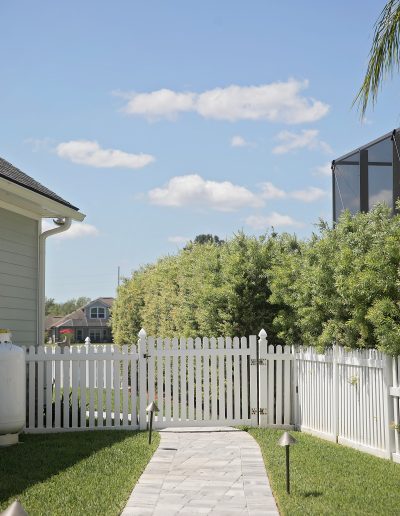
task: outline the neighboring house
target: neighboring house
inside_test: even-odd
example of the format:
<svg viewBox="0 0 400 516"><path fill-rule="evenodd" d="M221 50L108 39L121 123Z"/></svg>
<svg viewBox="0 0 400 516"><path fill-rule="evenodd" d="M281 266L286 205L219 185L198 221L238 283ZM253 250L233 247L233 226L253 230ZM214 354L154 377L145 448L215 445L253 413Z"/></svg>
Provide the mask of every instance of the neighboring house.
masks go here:
<svg viewBox="0 0 400 516"><path fill-rule="evenodd" d="M63 317L59 317L49 316L46 320L46 329L48 337L54 342L62 342L64 338L63 330L71 330L71 342L83 343L88 336L92 342L101 343L112 343L112 337L111 329L109 325L110 315L110 311L114 298L103 297L92 301L86 305Z"/></svg>
<svg viewBox="0 0 400 516"><path fill-rule="evenodd" d="M43 343L44 339L45 265L45 241L47 237L66 230L70 227L72 220L81 221L86 217L77 208L0 157L0 328L10 329L15 343L21 345L35 345ZM57 219L55 228L42 233L41 224L43 218Z"/></svg>
<svg viewBox="0 0 400 516"><path fill-rule="evenodd" d="M396 202L400 195L400 130L395 130L363 146L348 153L332 162L333 217L336 222L341 212L347 209L353 214L360 211L368 212L375 204L385 202L396 213Z"/></svg>

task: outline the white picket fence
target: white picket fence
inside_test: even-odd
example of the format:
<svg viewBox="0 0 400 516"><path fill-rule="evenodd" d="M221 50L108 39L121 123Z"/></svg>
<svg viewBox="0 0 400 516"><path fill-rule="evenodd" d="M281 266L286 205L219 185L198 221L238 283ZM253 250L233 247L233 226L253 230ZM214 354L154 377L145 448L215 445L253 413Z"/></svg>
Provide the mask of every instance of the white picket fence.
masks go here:
<svg viewBox="0 0 400 516"><path fill-rule="evenodd" d="M119 350L118 346L114 346L113 344L90 344L90 339L88 339L88 343L83 344L73 345L69 348L71 354L75 349L79 354L81 349L85 349L86 353L90 352L89 354L98 352L112 354L115 349ZM107 374L106 370L108 366L105 360L101 361L95 360L93 363L93 373L92 371L93 378L92 385L94 388L98 388L100 384L99 379L101 379L101 384L105 389L107 385ZM60 352L64 348L59 348L49 345L43 348L45 354L50 353ZM86 359L86 388L90 388L89 381L90 376L89 373L89 367L90 361ZM111 388L114 389L114 362L112 359L111 364ZM56 361L52 361L52 380L54 383L55 379ZM65 379L61 374L60 381L60 387L63 388ZM69 379L69 387L72 388L72 377L70 374ZM80 386L83 385L81 378L80 380ZM77 373L80 377L80 368Z"/></svg>
<svg viewBox="0 0 400 516"><path fill-rule="evenodd" d="M317 354L314 348L299 349L295 356L298 396L296 404L296 424L302 431L309 432L320 437L335 441L381 457L391 458L396 461L400 461L399 434L395 426L400 430L400 407L399 403L400 389L398 384L400 363L398 358L388 356L376 350L355 350L351 351L335 346L324 354Z"/></svg>
<svg viewBox="0 0 400 516"><path fill-rule="evenodd" d="M146 406L154 400L158 406L154 424L156 429L174 426L208 426L241 425L281 428L297 427L320 437L351 446L363 451L400 462L400 359L388 356L375 350L346 350L337 346L319 355L314 348L295 348L268 345L266 332L262 330L258 337L182 338L166 339L149 337L142 331L137 345L119 347L107 345L86 346L29 348L26 353L27 365L28 403L26 431L33 432L118 428L145 429L147 424Z"/></svg>
<svg viewBox="0 0 400 516"><path fill-rule="evenodd" d="M129 351L127 346L123 346L120 351L117 347L111 350L108 346L80 346L66 347L62 350L58 347L31 347L26 350L28 392L26 431L31 432L117 428L132 429L138 428L137 408L137 369L138 355L134 345Z"/></svg>
<svg viewBox="0 0 400 516"><path fill-rule="evenodd" d="M159 409L155 418L155 427L186 426L258 425L285 428L291 428L293 391L291 382L293 355L290 347L268 346L265 332L261 332L259 343L256 336L237 338L182 338L166 339L150 337L141 332L137 348L101 346L75 346L63 349L50 347L29 348L26 353L29 389L26 432L34 432L104 428L146 428L147 422L146 406L155 399Z"/></svg>

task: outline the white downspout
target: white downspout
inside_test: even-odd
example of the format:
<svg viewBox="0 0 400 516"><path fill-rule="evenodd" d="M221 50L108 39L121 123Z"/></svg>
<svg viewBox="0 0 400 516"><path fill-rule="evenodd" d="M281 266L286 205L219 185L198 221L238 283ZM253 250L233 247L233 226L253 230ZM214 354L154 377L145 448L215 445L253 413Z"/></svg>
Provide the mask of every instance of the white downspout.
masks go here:
<svg viewBox="0 0 400 516"><path fill-rule="evenodd" d="M59 218L54 220L58 227L46 231L40 234L39 239L39 267L38 304L38 345L44 345L45 325L45 242L48 237L66 231L71 227L72 220L69 216L65 218Z"/></svg>

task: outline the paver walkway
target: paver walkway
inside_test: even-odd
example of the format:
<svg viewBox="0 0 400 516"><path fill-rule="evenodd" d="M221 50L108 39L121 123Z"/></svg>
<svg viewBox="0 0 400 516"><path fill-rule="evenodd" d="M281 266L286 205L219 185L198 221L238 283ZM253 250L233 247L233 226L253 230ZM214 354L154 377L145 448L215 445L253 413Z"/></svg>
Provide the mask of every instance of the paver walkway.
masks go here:
<svg viewBox="0 0 400 516"><path fill-rule="evenodd" d="M229 515L279 515L270 487L260 449L257 443L248 433L230 428L179 428L160 430L161 440L160 445L134 489L121 516L155 515L160 516L209 514L218 516Z"/></svg>

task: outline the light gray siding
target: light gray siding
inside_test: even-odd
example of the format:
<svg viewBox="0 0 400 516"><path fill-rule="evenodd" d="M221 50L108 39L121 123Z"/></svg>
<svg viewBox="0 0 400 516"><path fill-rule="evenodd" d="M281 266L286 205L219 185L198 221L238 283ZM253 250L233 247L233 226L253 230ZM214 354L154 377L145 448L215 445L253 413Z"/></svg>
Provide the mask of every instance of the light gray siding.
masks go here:
<svg viewBox="0 0 400 516"><path fill-rule="evenodd" d="M12 331L14 343L20 345L37 345L37 309L38 287L38 221L0 208L0 328L7 328Z"/></svg>
<svg viewBox="0 0 400 516"><path fill-rule="evenodd" d="M104 320L108 320L109 318L109 307L104 303L103 303L96 300L95 301L87 305L85 309L87 319L90 320L91 318L91 308L96 308L101 307L99 308L104 308L105 312L105 316Z"/></svg>

